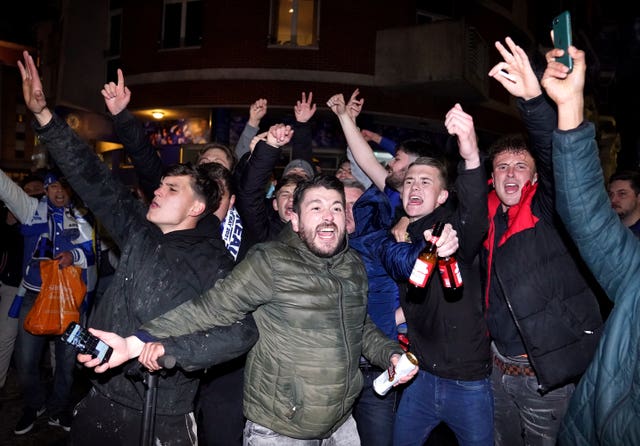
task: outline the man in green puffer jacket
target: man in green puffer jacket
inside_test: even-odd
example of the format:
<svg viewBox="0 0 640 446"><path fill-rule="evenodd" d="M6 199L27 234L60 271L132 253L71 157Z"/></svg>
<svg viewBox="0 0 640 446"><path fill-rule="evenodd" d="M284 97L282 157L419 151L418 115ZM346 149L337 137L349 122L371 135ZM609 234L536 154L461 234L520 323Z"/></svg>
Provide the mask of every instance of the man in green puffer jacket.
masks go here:
<svg viewBox="0 0 640 446"><path fill-rule="evenodd" d="M367 292L366 273L360 258L347 244L343 185L334 177L319 176L298 186L294 199L294 211L291 223L278 240L257 245L226 279L218 282L214 289L143 326L141 331L125 340L112 334L93 332L115 348L111 361L95 370L100 371L142 353L138 360L151 369L158 369L156 358L164 354L173 354L175 336L182 336L214 326L228 325L252 311L261 337L248 355L245 373L244 412L248 420L244 435L245 445L276 444L281 440L293 445L296 439L329 439L332 444L360 445L350 408L362 388L362 377L358 367L361 354L378 367L384 368L397 363L401 352L398 344L388 339L366 315ZM457 240L454 233L447 239L442 239L443 249L453 252L457 249ZM172 336L168 340L147 345L143 352L143 341ZM400 382L405 382L415 374L415 369Z"/></svg>
<svg viewBox="0 0 640 446"><path fill-rule="evenodd" d="M640 242L620 220L612 208L605 189L593 124L584 120L584 102L583 93L586 69L584 52L570 46L569 55L574 59L574 67L571 73L561 64L553 59L562 55L562 50L554 49L547 53L548 66L541 82L547 93L558 105L558 125L553 135L553 157L558 211L587 264L615 305L608 319L593 360L578 384L562 424L559 436L559 445L584 446L600 445L627 446L640 444L640 356L640 325L638 319L640 308L640 280L638 273L640 266Z"/></svg>

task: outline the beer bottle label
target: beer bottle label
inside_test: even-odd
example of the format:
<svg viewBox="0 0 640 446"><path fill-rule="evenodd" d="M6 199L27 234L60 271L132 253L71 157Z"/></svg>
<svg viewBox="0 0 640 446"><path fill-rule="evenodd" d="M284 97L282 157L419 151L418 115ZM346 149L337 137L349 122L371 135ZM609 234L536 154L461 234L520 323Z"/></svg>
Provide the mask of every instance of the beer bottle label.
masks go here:
<svg viewBox="0 0 640 446"><path fill-rule="evenodd" d="M459 268L458 261L440 261L438 265L442 280L445 288L460 288L463 284L462 277Z"/></svg>
<svg viewBox="0 0 640 446"><path fill-rule="evenodd" d="M424 288L431 273L430 267L432 266L418 257L409 278L409 282L415 286Z"/></svg>

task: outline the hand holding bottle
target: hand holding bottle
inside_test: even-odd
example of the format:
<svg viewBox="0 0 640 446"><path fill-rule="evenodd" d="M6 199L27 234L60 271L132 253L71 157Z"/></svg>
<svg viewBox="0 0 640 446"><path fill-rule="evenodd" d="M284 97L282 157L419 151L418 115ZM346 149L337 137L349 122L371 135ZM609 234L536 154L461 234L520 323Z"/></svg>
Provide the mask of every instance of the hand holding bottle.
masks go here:
<svg viewBox="0 0 640 446"><path fill-rule="evenodd" d="M459 241L456 230L452 226L450 223L445 224L441 234L436 243L437 251L437 255L444 258L453 254L458 250L459 246ZM425 240L428 240L432 232L432 228L424 232Z"/></svg>
<svg viewBox="0 0 640 446"><path fill-rule="evenodd" d="M437 222L432 229L425 231L424 234L427 244L418 257L411 274L409 278L410 286L424 288L428 282L430 277L438 262L438 257L446 259L450 259L452 255L458 248L458 241L457 234L450 224L444 224L441 222Z"/></svg>

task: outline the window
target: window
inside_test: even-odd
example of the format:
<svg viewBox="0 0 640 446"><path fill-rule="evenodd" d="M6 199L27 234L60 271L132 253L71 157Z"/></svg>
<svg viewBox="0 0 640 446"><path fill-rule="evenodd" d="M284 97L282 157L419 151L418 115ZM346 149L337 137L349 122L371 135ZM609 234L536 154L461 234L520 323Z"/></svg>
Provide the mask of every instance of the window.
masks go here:
<svg viewBox="0 0 640 446"><path fill-rule="evenodd" d="M200 46L202 39L202 25L203 9L202 0L165 0L164 5L163 30L162 44L164 48L176 48Z"/></svg>
<svg viewBox="0 0 640 446"><path fill-rule="evenodd" d="M297 47L317 47L318 43L319 15L319 4L320 0L272 0L271 7L271 25L270 30L269 43L273 45L277 45Z"/></svg>

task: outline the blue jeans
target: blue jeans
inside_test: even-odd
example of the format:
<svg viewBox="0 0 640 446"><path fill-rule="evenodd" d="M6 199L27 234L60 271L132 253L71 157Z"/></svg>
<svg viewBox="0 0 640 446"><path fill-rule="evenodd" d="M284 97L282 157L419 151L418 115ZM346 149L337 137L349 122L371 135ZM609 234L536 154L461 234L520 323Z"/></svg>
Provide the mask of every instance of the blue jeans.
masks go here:
<svg viewBox="0 0 640 446"><path fill-rule="evenodd" d="M270 429L248 420L247 420L244 431L243 446L348 446L360 446L360 441L354 418L350 416L330 437L323 439L311 439L307 440L291 438L277 433Z"/></svg>
<svg viewBox="0 0 640 446"><path fill-rule="evenodd" d="M493 400L490 379L486 378L481 380L465 381L440 378L420 369L417 375L404 390L397 413L394 431L394 446L421 446L427 439L431 431L441 422L446 423L455 434L460 446L493 446Z"/></svg>
<svg viewBox="0 0 640 446"><path fill-rule="evenodd" d="M56 415L63 411L70 410L69 404L72 386L76 352L74 348L61 341L60 336L35 336L26 331L23 327L24 319L33 305L37 296L36 292L26 291L20 313L18 335L17 334L15 353L16 367L20 381L25 402L25 408L37 410L46 405L49 415ZM47 402L46 396L46 390L41 378L41 360L43 351L48 342L55 339L55 356L56 360L52 392Z"/></svg>
<svg viewBox="0 0 640 446"><path fill-rule="evenodd" d="M494 365L491 377L495 401L495 446L516 446L520 445L545 446L554 446L559 429L575 387L572 383L542 395L537 391L538 383L536 377L522 375L516 376L504 374L498 367ZM514 362L499 354L494 347L494 355L498 355L502 363L510 364Z"/></svg>
<svg viewBox="0 0 640 446"><path fill-rule="evenodd" d="M384 396L378 395L373 389L373 380L383 371L373 367L361 367L364 380L363 390L354 405L353 412L353 416L356 422L360 438L363 445L372 446L393 446L393 429L397 406L401 393L397 387L392 389Z"/></svg>

